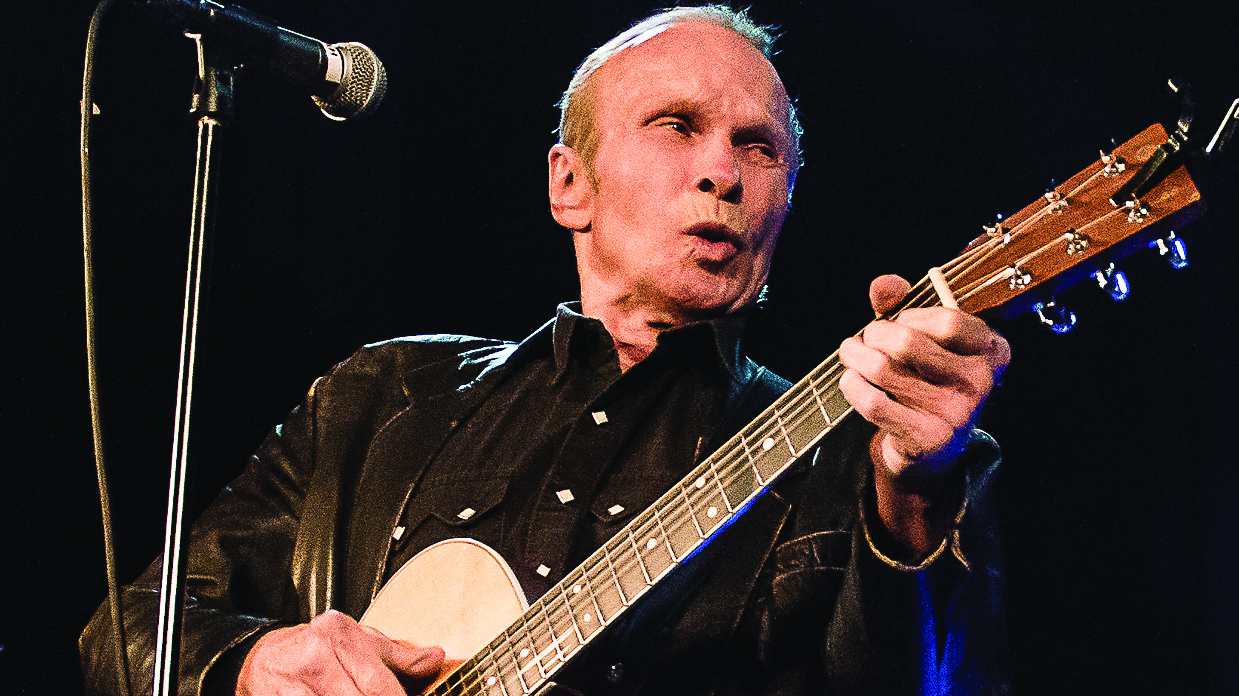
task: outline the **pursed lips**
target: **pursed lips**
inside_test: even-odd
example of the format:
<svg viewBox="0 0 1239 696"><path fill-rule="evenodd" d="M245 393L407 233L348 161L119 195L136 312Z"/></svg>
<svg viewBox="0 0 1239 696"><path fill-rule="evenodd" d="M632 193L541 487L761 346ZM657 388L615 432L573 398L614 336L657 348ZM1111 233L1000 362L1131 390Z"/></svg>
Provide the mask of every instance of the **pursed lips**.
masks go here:
<svg viewBox="0 0 1239 696"><path fill-rule="evenodd" d="M720 223L711 223L707 222L694 224L684 230L684 234L697 238L702 241L698 245L698 256L704 260L713 261L724 261L746 248L741 234Z"/></svg>

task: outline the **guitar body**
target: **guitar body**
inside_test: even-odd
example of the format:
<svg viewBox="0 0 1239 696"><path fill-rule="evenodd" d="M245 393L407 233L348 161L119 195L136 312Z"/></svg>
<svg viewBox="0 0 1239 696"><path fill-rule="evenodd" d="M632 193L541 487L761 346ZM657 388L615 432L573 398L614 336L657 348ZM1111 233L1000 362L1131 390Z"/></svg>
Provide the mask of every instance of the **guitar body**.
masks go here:
<svg viewBox="0 0 1239 696"><path fill-rule="evenodd" d="M443 541L426 548L402 566L378 594L359 623L378 630L388 637L421 646L441 646L445 652L445 663L439 681L458 665L479 651L527 610L529 605L512 570L498 553L486 545L473 539L463 538Z"/></svg>

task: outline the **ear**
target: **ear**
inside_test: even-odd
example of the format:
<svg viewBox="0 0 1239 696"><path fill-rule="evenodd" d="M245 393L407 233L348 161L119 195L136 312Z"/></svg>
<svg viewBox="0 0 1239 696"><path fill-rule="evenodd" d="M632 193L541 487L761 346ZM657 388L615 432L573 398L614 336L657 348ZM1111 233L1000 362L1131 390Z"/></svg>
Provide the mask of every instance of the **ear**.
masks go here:
<svg viewBox="0 0 1239 696"><path fill-rule="evenodd" d="M587 230L591 225L595 192L583 159L574 149L559 143L552 147L548 155L549 175L549 196L553 217L562 226L577 231Z"/></svg>

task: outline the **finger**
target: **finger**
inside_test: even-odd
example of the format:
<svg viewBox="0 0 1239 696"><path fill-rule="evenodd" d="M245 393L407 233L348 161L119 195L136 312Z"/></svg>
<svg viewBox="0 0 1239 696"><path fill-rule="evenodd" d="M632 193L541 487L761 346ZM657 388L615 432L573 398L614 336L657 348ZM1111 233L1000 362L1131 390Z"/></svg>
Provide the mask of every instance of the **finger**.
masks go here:
<svg viewBox="0 0 1239 696"><path fill-rule="evenodd" d="M335 655L342 669L358 690L367 696L407 696L405 691L396 676L386 663L392 651L392 642L380 634L376 635L361 629L351 618L345 617L349 622L340 622L342 629L332 634L332 643Z"/></svg>
<svg viewBox="0 0 1239 696"><path fill-rule="evenodd" d="M897 369L905 371L914 378L918 377L939 385L949 385L978 400L988 394L993 382L993 370L988 360L982 356L960 355L947 350L926 334L916 329L891 321L876 321L867 326L862 335L864 345L882 352L893 360Z"/></svg>
<svg viewBox="0 0 1239 696"><path fill-rule="evenodd" d="M840 388L848 400L861 415L887 434L899 461L894 461L884 452L887 468L897 475L914 462L929 461L946 449L954 437L956 429L941 419L897 402L875 387L853 370L847 370L840 380Z"/></svg>
<svg viewBox="0 0 1239 696"><path fill-rule="evenodd" d="M944 348L961 355L986 355L995 367L1001 367L1009 363L1010 349L1005 339L977 317L962 312L940 308L915 308L902 311L895 321L900 324L923 332Z"/></svg>
<svg viewBox="0 0 1239 696"><path fill-rule="evenodd" d="M869 290L869 297L876 316L882 316L895 307L907 294L911 288L910 284L902 278L896 275L884 275L872 280Z"/></svg>
<svg viewBox="0 0 1239 696"><path fill-rule="evenodd" d="M443 664L445 653L440 646L420 647L406 641L392 640L373 627L361 627L375 642L376 652L387 667L410 677L423 678L437 675Z"/></svg>
<svg viewBox="0 0 1239 696"><path fill-rule="evenodd" d="M978 392L972 386L962 389L933 384L918 376L909 374L887 354L868 345L855 338L849 338L841 344L839 356L843 364L888 397L909 408L931 414L955 427L961 427L967 424L985 392Z"/></svg>

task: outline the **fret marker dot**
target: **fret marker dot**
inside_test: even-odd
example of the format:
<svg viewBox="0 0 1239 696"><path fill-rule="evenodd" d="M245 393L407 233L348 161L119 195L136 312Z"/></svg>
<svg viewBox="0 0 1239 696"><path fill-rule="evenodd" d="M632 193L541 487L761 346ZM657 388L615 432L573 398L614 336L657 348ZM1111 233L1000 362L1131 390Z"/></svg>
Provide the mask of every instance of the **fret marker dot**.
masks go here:
<svg viewBox="0 0 1239 696"><path fill-rule="evenodd" d="M605 411L596 411L591 414L597 425L602 425L608 422L608 419Z"/></svg>
<svg viewBox="0 0 1239 696"><path fill-rule="evenodd" d="M582 589L580 585L575 585L572 589L573 594L578 594L580 593Z"/></svg>
<svg viewBox="0 0 1239 696"><path fill-rule="evenodd" d="M766 438L762 444L763 450L770 450L774 446L774 442L773 438Z"/></svg>
<svg viewBox="0 0 1239 696"><path fill-rule="evenodd" d="M556 492L557 497L561 503L566 504L574 500L574 496L570 489L564 489Z"/></svg>
<svg viewBox="0 0 1239 696"><path fill-rule="evenodd" d="M496 677L492 676L487 679L487 684L488 686L492 686L497 682Z"/></svg>
<svg viewBox="0 0 1239 696"><path fill-rule="evenodd" d="M588 624L591 620L591 615L587 613L583 617L583 622Z"/></svg>
<svg viewBox="0 0 1239 696"><path fill-rule="evenodd" d="M476 512L473 508L466 508L457 514L458 517L463 520L467 520L471 518Z"/></svg>
<svg viewBox="0 0 1239 696"><path fill-rule="evenodd" d="M550 570L547 566L543 565L539 565L536 571L541 576L545 577L549 574Z"/></svg>
<svg viewBox="0 0 1239 696"><path fill-rule="evenodd" d="M616 504L608 508L608 513L612 515L616 515L620 513L625 509L624 506Z"/></svg>
<svg viewBox="0 0 1239 696"><path fill-rule="evenodd" d="M657 544L656 539L652 537L647 541L646 548L650 550L654 549Z"/></svg>
<svg viewBox="0 0 1239 696"><path fill-rule="evenodd" d="M716 507L712 506L708 508L707 513L707 518L714 518L717 514L718 511Z"/></svg>
<svg viewBox="0 0 1239 696"><path fill-rule="evenodd" d="M704 487L706 480L704 476L700 477L696 480L694 485L698 488Z"/></svg>
<svg viewBox="0 0 1239 696"><path fill-rule="evenodd" d="M529 653L529 649L522 649L519 654L520 657L523 658L527 657Z"/></svg>

